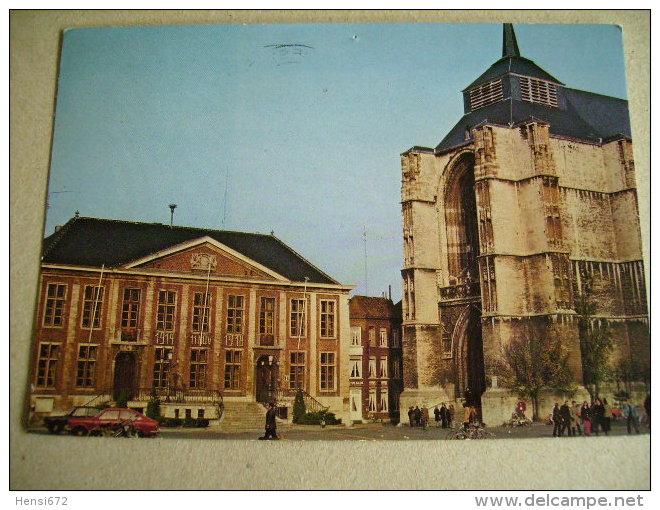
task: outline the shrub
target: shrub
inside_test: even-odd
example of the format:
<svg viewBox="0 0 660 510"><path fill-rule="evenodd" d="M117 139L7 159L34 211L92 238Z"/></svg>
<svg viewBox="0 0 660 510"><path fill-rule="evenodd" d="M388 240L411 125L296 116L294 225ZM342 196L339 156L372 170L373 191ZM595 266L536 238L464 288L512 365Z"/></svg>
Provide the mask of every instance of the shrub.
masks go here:
<svg viewBox="0 0 660 510"><path fill-rule="evenodd" d="M179 418L168 418L160 416L157 419L161 427L178 427L182 425L183 421Z"/></svg>
<svg viewBox="0 0 660 510"><path fill-rule="evenodd" d="M153 419L157 419L160 415L160 399L154 394L147 403L146 416Z"/></svg>
<svg viewBox="0 0 660 510"><path fill-rule="evenodd" d="M335 414L327 411L319 411L313 412L306 413L301 417L300 424L307 425L320 425L323 419L326 425L334 425L341 424L341 420L336 418Z"/></svg>
<svg viewBox="0 0 660 510"><path fill-rule="evenodd" d="M192 418L185 418L183 422L183 427L186 428L191 428L196 427L196 420Z"/></svg>
<svg viewBox="0 0 660 510"><path fill-rule="evenodd" d="M293 423L297 424L302 422L306 413L306 407L304 401L302 390L299 389L296 394L296 395L293 407Z"/></svg>
<svg viewBox="0 0 660 510"><path fill-rule="evenodd" d="M115 407L121 408L125 408L128 407L128 400L129 400L127 392L122 390L118 394L115 400Z"/></svg>

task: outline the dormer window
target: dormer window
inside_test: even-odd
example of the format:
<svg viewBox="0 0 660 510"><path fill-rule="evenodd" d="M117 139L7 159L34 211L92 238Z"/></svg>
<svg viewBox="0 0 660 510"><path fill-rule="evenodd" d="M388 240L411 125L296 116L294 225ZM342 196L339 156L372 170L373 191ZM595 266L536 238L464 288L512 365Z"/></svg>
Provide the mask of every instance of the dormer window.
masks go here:
<svg viewBox="0 0 660 510"><path fill-rule="evenodd" d="M476 87L469 91L470 110L472 111L490 105L503 99L502 79L497 79Z"/></svg>
<svg viewBox="0 0 660 510"><path fill-rule="evenodd" d="M522 100L553 107L558 107L557 94L557 85L553 83L542 80L527 77L523 76L519 76Z"/></svg>

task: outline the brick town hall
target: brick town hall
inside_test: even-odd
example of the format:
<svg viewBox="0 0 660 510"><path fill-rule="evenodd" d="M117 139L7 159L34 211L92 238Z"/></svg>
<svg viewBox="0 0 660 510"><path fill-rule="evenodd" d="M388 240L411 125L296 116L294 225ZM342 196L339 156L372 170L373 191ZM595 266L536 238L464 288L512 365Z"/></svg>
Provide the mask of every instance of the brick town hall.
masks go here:
<svg viewBox="0 0 660 510"><path fill-rule="evenodd" d="M531 335L560 338L569 353L569 365L578 386L582 384L582 367L575 301L586 275L592 281L597 305L591 327L610 326L614 344L612 361L632 360L649 372L650 344L633 153L627 101L570 88L521 54L511 24L504 25L502 57L463 91L464 115L435 148L414 147L402 154L402 202L404 249L403 288L403 321L404 389L400 403L401 409L424 403L431 405L468 396L481 408L485 423L498 424L509 418L516 402L498 384L498 374L492 363L509 341ZM541 402L542 416L547 416L555 396Z"/></svg>

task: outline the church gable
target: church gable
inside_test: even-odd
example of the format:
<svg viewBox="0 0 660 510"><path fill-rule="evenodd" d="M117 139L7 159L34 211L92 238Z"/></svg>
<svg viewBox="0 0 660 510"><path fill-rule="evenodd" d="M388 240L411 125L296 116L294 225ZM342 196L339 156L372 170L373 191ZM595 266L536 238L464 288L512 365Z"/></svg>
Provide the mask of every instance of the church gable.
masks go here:
<svg viewBox="0 0 660 510"><path fill-rule="evenodd" d="M218 276L230 276L265 279L279 279L275 273L237 253L231 253L212 242L207 241L191 246L179 246L133 262L128 267L160 270L178 272L186 272L202 274L210 274Z"/></svg>

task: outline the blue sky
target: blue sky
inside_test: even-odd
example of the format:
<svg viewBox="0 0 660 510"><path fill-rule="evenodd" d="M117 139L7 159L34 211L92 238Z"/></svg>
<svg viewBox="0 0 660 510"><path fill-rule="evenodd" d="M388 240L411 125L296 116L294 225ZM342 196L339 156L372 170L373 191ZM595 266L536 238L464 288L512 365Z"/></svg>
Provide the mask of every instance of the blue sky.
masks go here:
<svg viewBox="0 0 660 510"><path fill-rule="evenodd" d="M355 293L379 295L392 285L394 298L399 300L402 257L400 198L400 154L414 145L434 147L463 114L461 91L501 56L502 24L301 24L293 25L235 25L74 29L65 33L60 70L45 235L80 211L83 216L170 223L169 203L176 203L175 225L267 233L272 232L341 283L356 285ZM621 33L618 27L606 25L514 25L521 53L570 87L623 98L627 98ZM365 281L363 229L367 232L367 277Z"/></svg>

